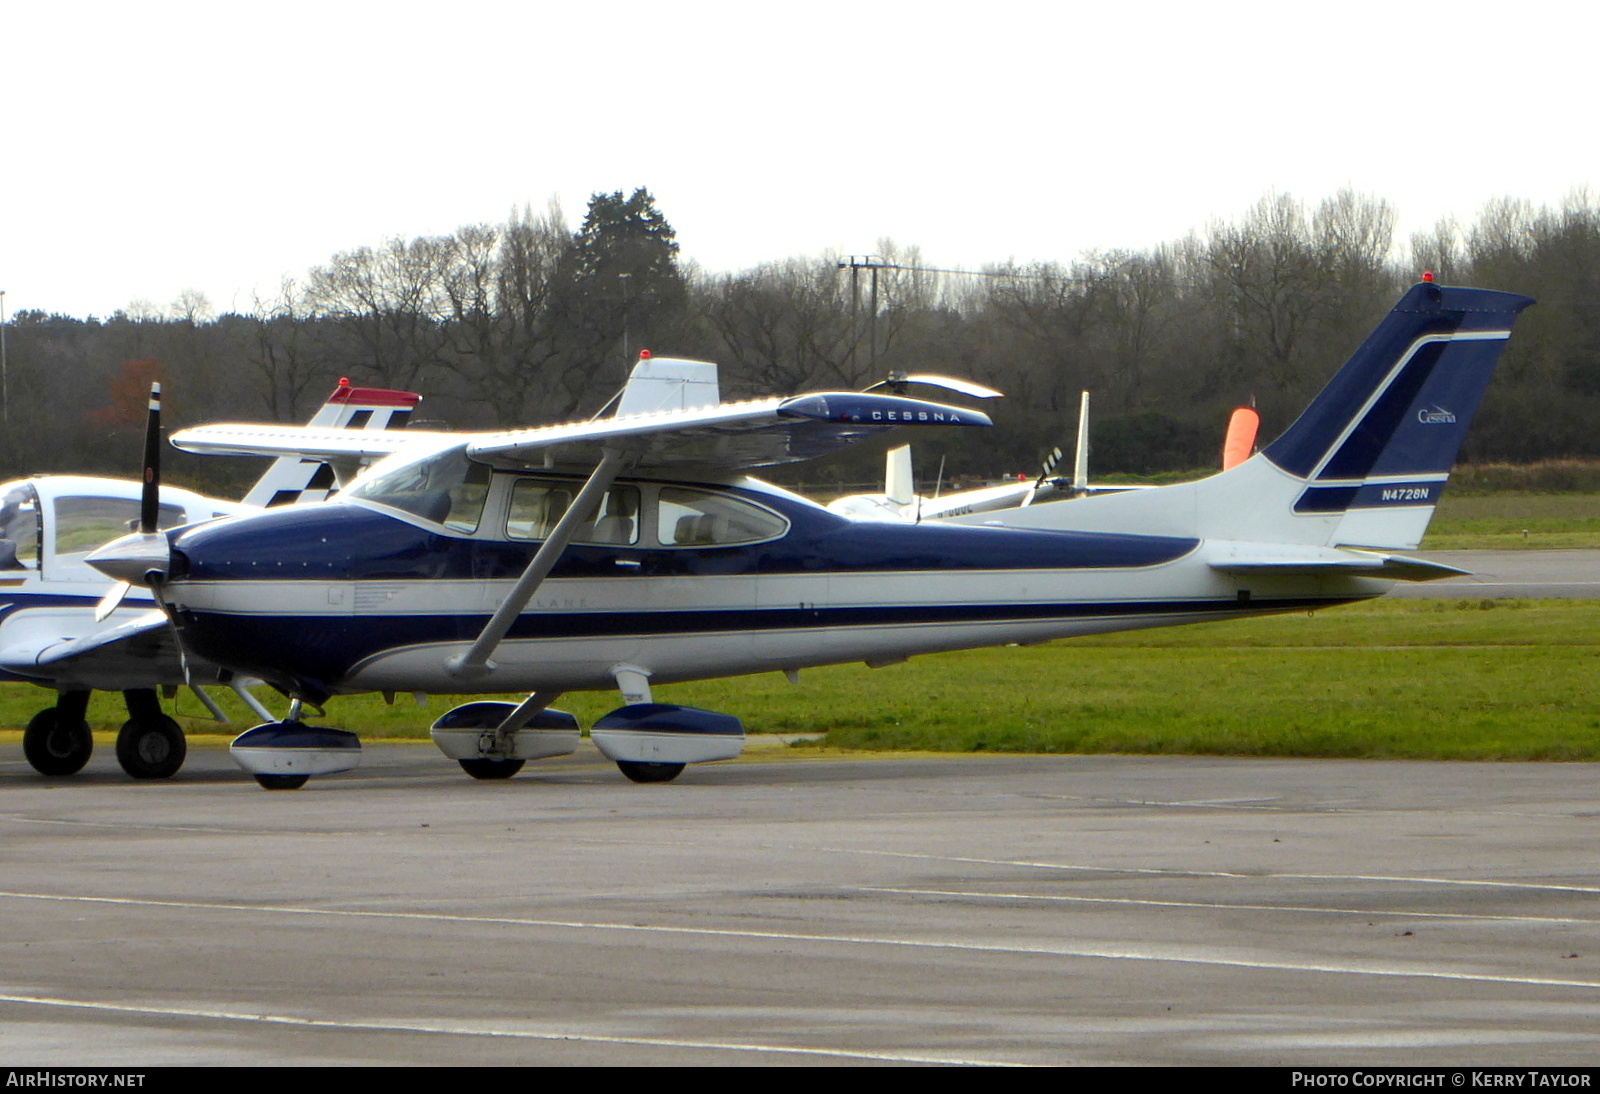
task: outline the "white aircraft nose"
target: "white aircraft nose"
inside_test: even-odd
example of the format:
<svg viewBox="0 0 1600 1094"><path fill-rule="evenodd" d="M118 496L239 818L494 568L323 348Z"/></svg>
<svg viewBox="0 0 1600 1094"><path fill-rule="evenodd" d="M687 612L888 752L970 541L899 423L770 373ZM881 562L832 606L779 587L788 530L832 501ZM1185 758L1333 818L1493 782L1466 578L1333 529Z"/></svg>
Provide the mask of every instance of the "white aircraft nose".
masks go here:
<svg viewBox="0 0 1600 1094"><path fill-rule="evenodd" d="M171 549L166 535L159 532L146 534L135 532L113 541L89 554L84 561L112 579L144 587L149 587L149 576L153 573L165 576L171 569Z"/></svg>

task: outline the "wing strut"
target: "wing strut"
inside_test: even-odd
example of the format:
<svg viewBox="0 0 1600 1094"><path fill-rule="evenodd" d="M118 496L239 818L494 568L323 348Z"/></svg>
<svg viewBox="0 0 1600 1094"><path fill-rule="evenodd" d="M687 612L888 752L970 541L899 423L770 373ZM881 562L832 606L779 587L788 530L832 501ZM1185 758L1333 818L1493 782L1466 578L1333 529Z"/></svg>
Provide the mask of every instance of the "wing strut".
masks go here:
<svg viewBox="0 0 1600 1094"><path fill-rule="evenodd" d="M522 728L536 715L547 708L563 694L561 690L547 689L534 692L511 712L495 729L496 734L507 739L518 730Z"/></svg>
<svg viewBox="0 0 1600 1094"><path fill-rule="evenodd" d="M446 661L446 668L454 676L470 678L493 671L496 665L488 659L556 563L581 524L590 519L605 491L616 478L623 457L619 451L607 447L600 462L549 536L539 548L521 576L467 652Z"/></svg>

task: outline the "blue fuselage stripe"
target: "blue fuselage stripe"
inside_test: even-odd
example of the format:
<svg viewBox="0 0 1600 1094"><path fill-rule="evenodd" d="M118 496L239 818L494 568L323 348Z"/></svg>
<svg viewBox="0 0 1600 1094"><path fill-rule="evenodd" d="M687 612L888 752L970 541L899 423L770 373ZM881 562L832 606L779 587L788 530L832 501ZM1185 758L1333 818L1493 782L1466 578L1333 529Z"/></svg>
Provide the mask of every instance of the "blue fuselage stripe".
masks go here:
<svg viewBox="0 0 1600 1094"><path fill-rule="evenodd" d="M1188 615L1200 619L1244 610L1254 614L1314 609L1350 602L1347 597L1169 599L1087 602L859 607L820 607L525 614L513 624L509 640L611 639L634 637L681 637L721 633L765 633L857 628L1038 623L1101 619L1131 620ZM397 615L268 617L185 611L185 638L209 659L276 680L286 672L299 681L336 682L361 661L401 648L471 641L486 623L488 615Z"/></svg>

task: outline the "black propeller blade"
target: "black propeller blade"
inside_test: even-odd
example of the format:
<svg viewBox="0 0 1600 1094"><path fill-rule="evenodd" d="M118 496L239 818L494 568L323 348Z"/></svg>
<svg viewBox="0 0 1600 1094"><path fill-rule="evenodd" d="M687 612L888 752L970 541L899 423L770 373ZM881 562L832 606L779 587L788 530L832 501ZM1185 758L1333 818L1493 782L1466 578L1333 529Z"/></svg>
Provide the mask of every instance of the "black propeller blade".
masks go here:
<svg viewBox="0 0 1600 1094"><path fill-rule="evenodd" d="M165 609L158 588L170 565L170 547L159 531L160 452L162 443L160 419L161 385L153 381L149 400L144 449L140 511L138 531L103 547L89 556L88 562L118 581L97 605L95 616L97 622L105 620L121 603L133 582L155 590L158 603Z"/></svg>
<svg viewBox="0 0 1600 1094"><path fill-rule="evenodd" d="M159 382L152 382L149 399L144 448L142 480L143 486L140 515L140 534L149 535L158 531L161 436L161 386Z"/></svg>

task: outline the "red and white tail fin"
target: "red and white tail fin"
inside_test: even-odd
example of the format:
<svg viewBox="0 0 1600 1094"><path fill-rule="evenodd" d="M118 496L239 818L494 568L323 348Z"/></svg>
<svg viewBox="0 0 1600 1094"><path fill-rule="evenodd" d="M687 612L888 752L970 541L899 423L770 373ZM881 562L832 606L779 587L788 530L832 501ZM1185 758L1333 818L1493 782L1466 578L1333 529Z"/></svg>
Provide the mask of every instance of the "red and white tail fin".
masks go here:
<svg viewBox="0 0 1600 1094"><path fill-rule="evenodd" d="M416 393L377 388L355 387L342 377L339 385L308 423L313 426L359 430L396 430L404 428L421 397ZM283 456L276 459L243 499L243 503L264 508L323 500L337 489L334 469L325 462L292 456Z"/></svg>

